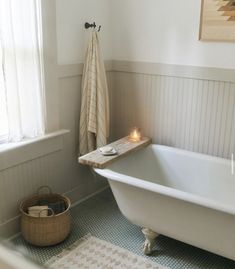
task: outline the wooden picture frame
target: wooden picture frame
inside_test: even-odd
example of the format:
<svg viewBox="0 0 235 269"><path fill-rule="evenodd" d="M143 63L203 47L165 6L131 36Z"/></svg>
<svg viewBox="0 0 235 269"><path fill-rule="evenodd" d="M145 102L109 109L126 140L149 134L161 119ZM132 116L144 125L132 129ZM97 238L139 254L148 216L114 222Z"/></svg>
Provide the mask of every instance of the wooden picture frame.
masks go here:
<svg viewBox="0 0 235 269"><path fill-rule="evenodd" d="M206 41L216 41L235 42L235 0L202 0L201 5L201 10L200 29L199 40Z"/></svg>

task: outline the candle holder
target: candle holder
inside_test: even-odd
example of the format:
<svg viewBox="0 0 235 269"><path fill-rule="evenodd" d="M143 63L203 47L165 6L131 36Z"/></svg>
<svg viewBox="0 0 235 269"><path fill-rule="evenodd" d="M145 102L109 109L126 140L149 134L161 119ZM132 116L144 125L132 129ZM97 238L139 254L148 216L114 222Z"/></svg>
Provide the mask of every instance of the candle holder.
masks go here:
<svg viewBox="0 0 235 269"><path fill-rule="evenodd" d="M140 142L142 138L142 136L139 128L136 127L131 130L128 140L129 138L129 141L134 142Z"/></svg>

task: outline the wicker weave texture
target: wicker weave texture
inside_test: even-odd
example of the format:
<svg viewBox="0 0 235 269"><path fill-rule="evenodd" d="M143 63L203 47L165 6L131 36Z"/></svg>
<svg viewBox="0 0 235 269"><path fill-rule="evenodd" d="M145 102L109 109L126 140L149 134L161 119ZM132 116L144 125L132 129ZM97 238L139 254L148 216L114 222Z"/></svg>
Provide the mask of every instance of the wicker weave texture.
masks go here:
<svg viewBox="0 0 235 269"><path fill-rule="evenodd" d="M23 201L20 206L21 215L21 231L23 236L25 240L31 244L42 247L55 245L65 240L69 234L71 230L71 220L70 209L71 205L70 200L66 197L58 194L54 194L41 194L35 195ZM51 203L59 201L64 201L66 205L66 210L61 213L56 215L52 214L51 216L45 217L35 217L29 216L27 211L29 207L37 205L40 200L46 200Z"/></svg>

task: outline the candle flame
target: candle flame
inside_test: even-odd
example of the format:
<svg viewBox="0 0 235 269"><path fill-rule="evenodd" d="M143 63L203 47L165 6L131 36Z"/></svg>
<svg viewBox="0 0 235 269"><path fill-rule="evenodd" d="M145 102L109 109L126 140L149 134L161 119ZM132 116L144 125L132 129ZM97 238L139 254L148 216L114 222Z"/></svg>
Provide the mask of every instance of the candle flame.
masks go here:
<svg viewBox="0 0 235 269"><path fill-rule="evenodd" d="M140 131L136 128L134 128L132 132L130 134L129 139L134 142L139 142L141 139L141 135Z"/></svg>

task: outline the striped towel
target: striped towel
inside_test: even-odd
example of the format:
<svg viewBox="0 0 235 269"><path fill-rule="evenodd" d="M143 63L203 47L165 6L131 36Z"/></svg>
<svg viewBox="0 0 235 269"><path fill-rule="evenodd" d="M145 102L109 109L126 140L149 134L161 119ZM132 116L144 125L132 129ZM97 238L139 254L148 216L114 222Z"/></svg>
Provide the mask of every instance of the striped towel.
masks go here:
<svg viewBox="0 0 235 269"><path fill-rule="evenodd" d="M84 68L83 72L82 89L82 100L81 104L80 125L80 144L79 151L80 155L83 155L107 144L107 140L109 136L109 100L107 83L105 70L104 63L101 58L100 48L99 43L97 31L93 30L91 38L88 46Z"/></svg>

